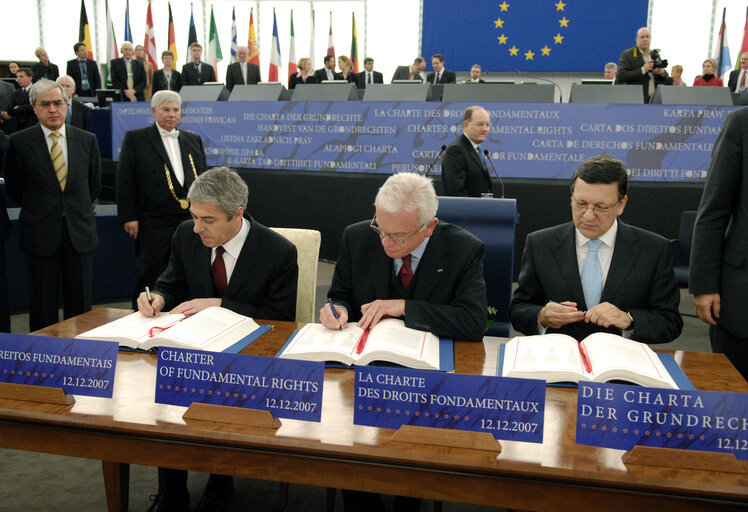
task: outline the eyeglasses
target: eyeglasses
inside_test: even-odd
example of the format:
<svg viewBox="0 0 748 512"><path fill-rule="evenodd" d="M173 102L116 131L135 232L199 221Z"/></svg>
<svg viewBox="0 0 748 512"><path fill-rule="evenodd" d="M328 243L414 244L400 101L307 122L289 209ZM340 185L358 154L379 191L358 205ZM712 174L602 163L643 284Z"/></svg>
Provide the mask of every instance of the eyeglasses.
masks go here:
<svg viewBox="0 0 748 512"><path fill-rule="evenodd" d="M572 199L571 204L572 209L577 212L581 212L583 216L587 211L587 210L591 210L593 214L599 216L604 217L608 216L616 209L620 202L620 200L613 205L609 207L591 206L585 203L581 203L576 201Z"/></svg>
<svg viewBox="0 0 748 512"><path fill-rule="evenodd" d="M374 216L371 221L370 226L375 233L380 236L380 238L388 237L396 243L403 244L423 229L427 224L426 222L421 226L414 232L410 234L405 236L395 233L386 233L377 225L376 220L376 216Z"/></svg>
<svg viewBox="0 0 748 512"><path fill-rule="evenodd" d="M470 123L475 125L479 127L480 128L489 128L491 127L491 123L489 122L479 122L469 121Z"/></svg>

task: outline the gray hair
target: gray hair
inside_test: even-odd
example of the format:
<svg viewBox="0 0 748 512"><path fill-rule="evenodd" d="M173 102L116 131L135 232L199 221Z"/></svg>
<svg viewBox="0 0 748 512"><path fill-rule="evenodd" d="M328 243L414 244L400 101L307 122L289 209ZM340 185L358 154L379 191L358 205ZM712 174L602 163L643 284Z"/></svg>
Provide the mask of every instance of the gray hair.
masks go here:
<svg viewBox="0 0 748 512"><path fill-rule="evenodd" d="M604 70L611 69L617 72L618 68L618 65L614 62L609 62L605 65Z"/></svg>
<svg viewBox="0 0 748 512"><path fill-rule="evenodd" d="M56 88L60 90L63 98L66 103L70 100L69 99L61 84L51 80L41 80L33 84L29 89L29 101L31 105L35 105L37 95L45 93Z"/></svg>
<svg viewBox="0 0 748 512"><path fill-rule="evenodd" d="M161 104L168 101L173 101L177 103L178 107L182 108L181 107L182 100L180 96L177 92L169 90L160 90L153 95L151 101L151 105L153 109L158 109Z"/></svg>
<svg viewBox="0 0 748 512"><path fill-rule="evenodd" d="M211 204L227 215L229 221L240 206L245 211L248 200L248 187L242 178L234 171L226 167L215 167L201 174L190 187L187 198L192 201Z"/></svg>
<svg viewBox="0 0 748 512"><path fill-rule="evenodd" d="M42 52L45 51L43 47L37 47L34 52L36 57L39 58Z"/></svg>
<svg viewBox="0 0 748 512"><path fill-rule="evenodd" d="M390 213L408 212L417 211L419 224L425 224L437 215L438 200L431 180L418 174L412 173L399 173L390 176L378 191L374 204L376 208L380 208Z"/></svg>
<svg viewBox="0 0 748 512"><path fill-rule="evenodd" d="M71 76L67 75L60 75L55 81L58 83L63 84L63 81L68 81L72 82L72 86L75 87L75 82L74 80Z"/></svg>

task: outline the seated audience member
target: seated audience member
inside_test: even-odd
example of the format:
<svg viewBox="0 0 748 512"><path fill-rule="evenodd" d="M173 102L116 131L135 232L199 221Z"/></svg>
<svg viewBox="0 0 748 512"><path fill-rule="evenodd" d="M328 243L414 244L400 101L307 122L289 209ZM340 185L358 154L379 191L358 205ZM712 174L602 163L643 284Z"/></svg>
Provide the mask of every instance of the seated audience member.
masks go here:
<svg viewBox="0 0 748 512"><path fill-rule="evenodd" d="M426 82L430 84L452 83L456 83L456 76L454 72L445 69L444 60L444 56L441 54L434 54L432 57L432 66L435 71L428 73Z"/></svg>
<svg viewBox="0 0 748 512"><path fill-rule="evenodd" d="M323 67L315 71L314 76L316 83L321 83L327 80L335 80L335 59L333 55L326 55L324 58L324 63Z"/></svg>
<svg viewBox="0 0 748 512"><path fill-rule="evenodd" d="M683 67L680 65L673 65L671 69L671 76L673 80L673 86L688 86L682 79Z"/></svg>
<svg viewBox="0 0 748 512"><path fill-rule="evenodd" d="M168 266L154 285L150 303L144 291L137 299L138 310L148 317L168 311L190 315L212 306L220 306L243 315L259 319L291 321L295 319L298 271L296 248L291 242L253 219L247 212L248 189L243 179L235 172L225 167L218 167L201 174L192 185L188 194L192 219L182 223L174 233ZM190 511L187 485L187 471L159 467L159 490L150 511ZM214 512L228 510L233 492L233 480L231 476L211 474L197 510Z"/></svg>
<svg viewBox="0 0 748 512"><path fill-rule="evenodd" d="M617 73L618 69L618 65L614 62L609 62L605 65L604 72L604 79L615 80Z"/></svg>
<svg viewBox="0 0 748 512"><path fill-rule="evenodd" d="M622 52L620 56L616 83L625 84L641 84L644 102L648 103L656 87L660 85L672 85L672 80L663 67L655 67L655 63L652 59L650 50L651 32L647 27L642 27L637 32L635 46Z"/></svg>
<svg viewBox="0 0 748 512"><path fill-rule="evenodd" d="M144 90L144 97L146 101L151 99L152 84L154 71L154 65L146 58L144 46L138 44L135 48L135 59L142 63L146 76L146 86Z"/></svg>
<svg viewBox="0 0 748 512"><path fill-rule="evenodd" d="M410 66L398 66L392 78L392 81L399 80L417 80L424 83L426 79L424 72L427 63L423 57L417 57Z"/></svg>
<svg viewBox="0 0 748 512"><path fill-rule="evenodd" d="M18 71L21 67L19 62L15 61L10 61L8 65L9 69L9 77L12 78L16 78L16 75ZM20 88L19 83L18 85L17 80L14 84L15 88Z"/></svg>
<svg viewBox="0 0 748 512"><path fill-rule="evenodd" d="M366 57L364 60L364 70L358 74L358 83L360 88L365 88L367 84L383 84L383 74L374 70L374 59L370 57Z"/></svg>
<svg viewBox="0 0 748 512"><path fill-rule="evenodd" d="M38 121L29 99L29 91L32 84L33 74L29 68L20 68L16 74L19 88L14 91L10 107L5 111L0 114L3 121L3 129L7 135L17 132L35 125Z"/></svg>
<svg viewBox="0 0 748 512"><path fill-rule="evenodd" d="M181 79L181 74L173 68L174 54L169 50L162 52L161 57L163 68L154 72L152 87L151 89L152 95L161 90L169 90L177 92L181 89L182 84Z"/></svg>
<svg viewBox="0 0 748 512"><path fill-rule="evenodd" d="M338 57L338 66L341 71L335 74L335 80L345 80L349 83L353 83L358 87L359 85L357 76L354 72L352 63L347 56L342 55Z"/></svg>
<svg viewBox="0 0 748 512"><path fill-rule="evenodd" d="M471 67L470 74L470 78L464 82L467 83L486 83L481 77L482 73L482 68L479 64L475 64Z"/></svg>
<svg viewBox="0 0 748 512"><path fill-rule="evenodd" d="M742 52L740 59L740 68L732 71L730 73L728 81L728 87L731 92L741 92L745 89L748 76L748 52Z"/></svg>
<svg viewBox="0 0 748 512"><path fill-rule="evenodd" d="M301 58L297 64L298 72L289 76L289 89L294 89L299 84L311 84L316 83L315 77L312 71L312 64L310 58Z"/></svg>
<svg viewBox="0 0 748 512"><path fill-rule="evenodd" d="M529 234L526 241L518 283L510 305L510 316L513 328L527 335L561 332L580 340L595 332L609 332L646 343L667 343L678 337L683 324L678 308L680 293L675 281L669 241L659 235L625 224L617 218L623 213L628 200L627 191L628 179L625 164L607 155L600 155L585 160L574 173L571 180L571 209L573 221Z"/></svg>
<svg viewBox="0 0 748 512"><path fill-rule="evenodd" d="M717 69L718 65L715 59L708 58L702 63L702 75L696 77L693 86L707 86L722 87L724 84L721 78L715 75L715 70Z"/></svg>
<svg viewBox="0 0 748 512"><path fill-rule="evenodd" d="M442 173L443 195L448 196L465 196L480 197L485 193L492 193L491 181L484 155L480 144L484 142L491 129L490 117L487 111L479 106L471 106L465 110L462 122L463 134L459 135L446 149L442 166Z"/></svg>
<svg viewBox="0 0 748 512"><path fill-rule="evenodd" d="M40 61L30 66L34 77L33 80L34 83L41 79L55 80L60 76L58 66L49 61L49 57L45 49L39 46L35 51L35 55Z"/></svg>
<svg viewBox="0 0 748 512"><path fill-rule="evenodd" d="M67 101L68 106L66 119L65 123L87 131L91 131L90 109L80 101L73 97L76 89L75 82L69 75L62 75L55 80L63 87Z"/></svg>

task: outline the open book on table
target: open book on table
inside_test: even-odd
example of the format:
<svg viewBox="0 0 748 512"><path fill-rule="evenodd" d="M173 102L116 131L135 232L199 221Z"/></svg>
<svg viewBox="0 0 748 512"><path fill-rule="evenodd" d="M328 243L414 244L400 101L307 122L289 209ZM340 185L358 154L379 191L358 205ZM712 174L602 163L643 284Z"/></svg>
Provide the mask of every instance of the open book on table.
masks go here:
<svg viewBox="0 0 748 512"><path fill-rule="evenodd" d="M163 313L155 318L149 317L137 312L78 335L77 338L118 342L121 347L127 347L138 350L149 350L159 347L168 347L221 352L238 352L271 328L267 326L260 326L250 318L221 307L216 306L205 309L193 315Z"/></svg>
<svg viewBox="0 0 748 512"><path fill-rule="evenodd" d="M589 381L599 382L622 381L648 387L676 389L693 389L692 385L670 354L655 353L648 345L608 333L595 333L578 342L570 336L558 334L516 337L500 347L498 366L498 376L507 377L528 378L545 380L550 383Z"/></svg>
<svg viewBox="0 0 748 512"><path fill-rule="evenodd" d="M388 362L415 369L450 371L454 369L452 340L440 339L431 333L405 327L404 322L398 319L389 318L380 321L372 330L364 330L351 323L342 331L329 329L321 324L308 324L294 334L279 352L278 357L284 358L328 362L333 361L348 366L369 364L373 362Z"/></svg>

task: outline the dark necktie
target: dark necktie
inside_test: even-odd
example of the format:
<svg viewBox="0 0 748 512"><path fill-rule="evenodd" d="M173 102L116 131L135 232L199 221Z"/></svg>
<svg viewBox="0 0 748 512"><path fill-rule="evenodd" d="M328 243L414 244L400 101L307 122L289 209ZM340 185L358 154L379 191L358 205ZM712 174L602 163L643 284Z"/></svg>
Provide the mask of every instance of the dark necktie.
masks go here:
<svg viewBox="0 0 748 512"><path fill-rule="evenodd" d="M409 254L402 258L402 265L397 277L404 290L405 288L406 290L413 277L413 272L411 266L411 255Z"/></svg>
<svg viewBox="0 0 748 512"><path fill-rule="evenodd" d="M437 72L435 76L435 79L434 84L439 84L440 78L440 73Z"/></svg>
<svg viewBox="0 0 748 512"><path fill-rule="evenodd" d="M226 269L223 257L225 250L222 245L216 248L216 253L214 261L211 268L214 286L218 295L222 297L225 293L227 286L227 276Z"/></svg>
<svg viewBox="0 0 748 512"><path fill-rule="evenodd" d="M371 73L367 73L368 81L367 79L368 84L371 84L372 82L372 75Z"/></svg>

